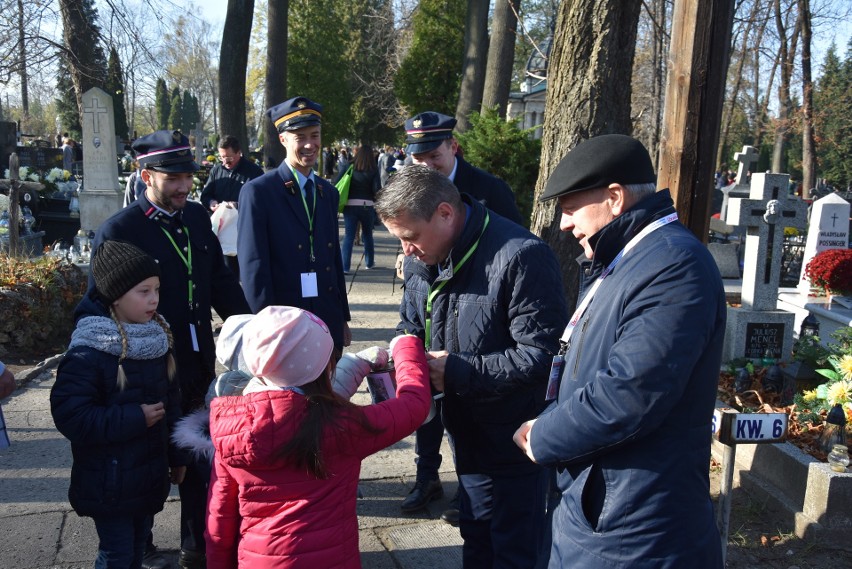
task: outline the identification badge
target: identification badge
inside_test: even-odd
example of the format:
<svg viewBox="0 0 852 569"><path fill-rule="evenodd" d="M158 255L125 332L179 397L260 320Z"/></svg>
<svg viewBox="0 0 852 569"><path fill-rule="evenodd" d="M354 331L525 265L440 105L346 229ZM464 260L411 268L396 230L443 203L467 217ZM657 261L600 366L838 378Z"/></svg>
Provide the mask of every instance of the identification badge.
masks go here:
<svg viewBox="0 0 852 569"><path fill-rule="evenodd" d="M301 273L301 281L302 297L306 298L318 297L318 291L317 274L313 271L308 273Z"/></svg>
<svg viewBox="0 0 852 569"><path fill-rule="evenodd" d="M553 356L546 394L545 401L552 401L556 399L558 395L561 379L562 371L564 364L564 356L560 355Z"/></svg>
<svg viewBox="0 0 852 569"><path fill-rule="evenodd" d="M190 331L192 344L194 352L199 352L200 350L198 341L197 337L196 328L194 324L190 324Z"/></svg>

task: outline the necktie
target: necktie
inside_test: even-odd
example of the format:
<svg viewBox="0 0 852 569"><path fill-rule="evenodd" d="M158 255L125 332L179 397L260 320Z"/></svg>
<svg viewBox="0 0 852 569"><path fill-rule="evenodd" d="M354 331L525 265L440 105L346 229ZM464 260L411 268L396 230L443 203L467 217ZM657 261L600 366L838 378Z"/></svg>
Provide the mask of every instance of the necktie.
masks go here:
<svg viewBox="0 0 852 569"><path fill-rule="evenodd" d="M313 181L309 177L306 181L304 186L305 200L309 208L313 207L314 198L313 193L314 189L314 185Z"/></svg>

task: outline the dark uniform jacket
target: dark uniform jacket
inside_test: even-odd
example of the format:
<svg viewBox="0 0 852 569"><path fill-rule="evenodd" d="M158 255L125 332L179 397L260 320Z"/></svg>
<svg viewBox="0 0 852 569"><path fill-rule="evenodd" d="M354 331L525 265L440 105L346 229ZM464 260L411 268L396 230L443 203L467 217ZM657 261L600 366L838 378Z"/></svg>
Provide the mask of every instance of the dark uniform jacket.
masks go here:
<svg viewBox="0 0 852 569"><path fill-rule="evenodd" d="M522 224L521 216L516 204L514 193L504 181L468 163L462 157L457 157L457 164L454 184L461 193L468 193L487 207L502 216L518 224Z"/></svg>
<svg viewBox="0 0 852 569"><path fill-rule="evenodd" d="M677 220L654 230L628 251L601 285L570 337L556 405L536 420L530 435L531 448L538 463L557 466L561 501L553 513L553 544L549 567L721 568L721 550L709 494L710 435L726 320L725 294L719 272L706 247ZM646 197L590 238L595 258L585 264L586 290L633 236L653 221L675 212L668 190Z"/></svg>
<svg viewBox="0 0 852 569"><path fill-rule="evenodd" d="M202 205L209 210L211 200L215 200L220 203L226 201L239 202L240 193L244 184L250 180L263 175L263 170L252 161L242 156L233 170L226 169L222 164L215 165L211 170L207 181L202 191L200 198Z"/></svg>
<svg viewBox="0 0 852 569"><path fill-rule="evenodd" d="M466 225L452 251L451 258L456 266L478 240L478 246L434 297L431 314L431 350L449 351L445 371L445 397L443 401L443 422L455 441L458 474L476 473L497 476L531 473L538 469L514 443L511 437L520 424L541 412L552 357L558 350L558 339L568 319L559 267L554 254L546 244L522 227L492 212L485 227L486 207L465 194L462 199L470 208ZM427 296L438 287L436 266L428 266L414 257L405 259L405 285L398 331L425 336Z"/></svg>
<svg viewBox="0 0 852 569"><path fill-rule="evenodd" d="M157 210L143 193L136 202L114 214L101 225L96 234L93 252L103 240L119 240L133 243L156 259L161 267L161 280L159 312L169 323L174 337L176 361L181 385L184 410L188 411L202 406L209 383L215 376L215 347L211 323L211 306L223 320L232 315L251 312L237 278L225 265L220 244L212 230L209 215L201 205L190 200L182 211L170 217ZM189 279L186 265L165 233L167 231L183 254L187 256L187 229L192 248L193 306L189 305ZM199 351L194 350L190 327L191 322L194 326ZM94 279L89 275L89 289L94 289Z"/></svg>
<svg viewBox="0 0 852 569"><path fill-rule="evenodd" d="M169 433L181 413L178 381L169 381L167 371L167 353L152 359L125 359L122 364L127 380L126 387L121 391L117 385L118 357L90 346L95 337L87 343L72 347L64 356L58 367L56 381L50 395L51 411L56 427L71 443L73 459L68 499L77 513L82 516L147 515L160 511L170 490L169 467L185 464L185 458L169 443ZM90 292L82 301L78 310L78 319L87 316L109 317L106 307ZM141 403L164 402L166 417L151 427L147 427Z"/></svg>
<svg viewBox="0 0 852 569"><path fill-rule="evenodd" d="M343 348L343 322L350 320L338 234L338 191L327 181L314 174L316 206L311 224L298 182L286 161L277 168L246 184L241 194L240 204L238 253L242 284L251 310L255 313L270 305L284 305L298 307L316 314L327 324L337 347ZM316 272L318 296L309 298L302 297L301 273ZM314 260L310 259L312 244Z"/></svg>

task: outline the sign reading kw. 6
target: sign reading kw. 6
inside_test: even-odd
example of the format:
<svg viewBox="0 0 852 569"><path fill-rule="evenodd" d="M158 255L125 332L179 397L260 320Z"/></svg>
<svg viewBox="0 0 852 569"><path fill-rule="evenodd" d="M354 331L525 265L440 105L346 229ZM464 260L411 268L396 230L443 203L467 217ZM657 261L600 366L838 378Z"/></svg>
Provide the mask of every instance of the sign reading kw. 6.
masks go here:
<svg viewBox="0 0 852 569"><path fill-rule="evenodd" d="M720 407L713 412L712 427L713 436L723 443L728 445L746 443L755 444L780 442L786 439L788 420L787 413L739 413L734 410Z"/></svg>

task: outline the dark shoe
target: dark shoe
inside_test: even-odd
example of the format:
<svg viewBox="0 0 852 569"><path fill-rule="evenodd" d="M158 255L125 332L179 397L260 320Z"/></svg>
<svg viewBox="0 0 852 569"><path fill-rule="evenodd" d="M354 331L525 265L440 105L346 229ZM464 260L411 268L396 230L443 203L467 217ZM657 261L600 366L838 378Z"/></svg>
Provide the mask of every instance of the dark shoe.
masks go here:
<svg viewBox="0 0 852 569"><path fill-rule="evenodd" d="M457 527L459 523L459 500L460 502L459 490L457 489L449 504L449 508L443 512L440 516L442 520L451 525Z"/></svg>
<svg viewBox="0 0 852 569"><path fill-rule="evenodd" d="M171 569L171 563L162 555L158 551L156 545L150 544L146 549L142 562L142 569Z"/></svg>
<svg viewBox="0 0 852 569"><path fill-rule="evenodd" d="M430 502L442 498L444 494L440 480L430 480L428 481L417 481L409 494L401 504L401 511L405 513L415 512L424 508Z"/></svg>
<svg viewBox="0 0 852 569"><path fill-rule="evenodd" d="M198 552L182 549L181 548L179 556L179 567L186 569L206 569L206 554Z"/></svg>

